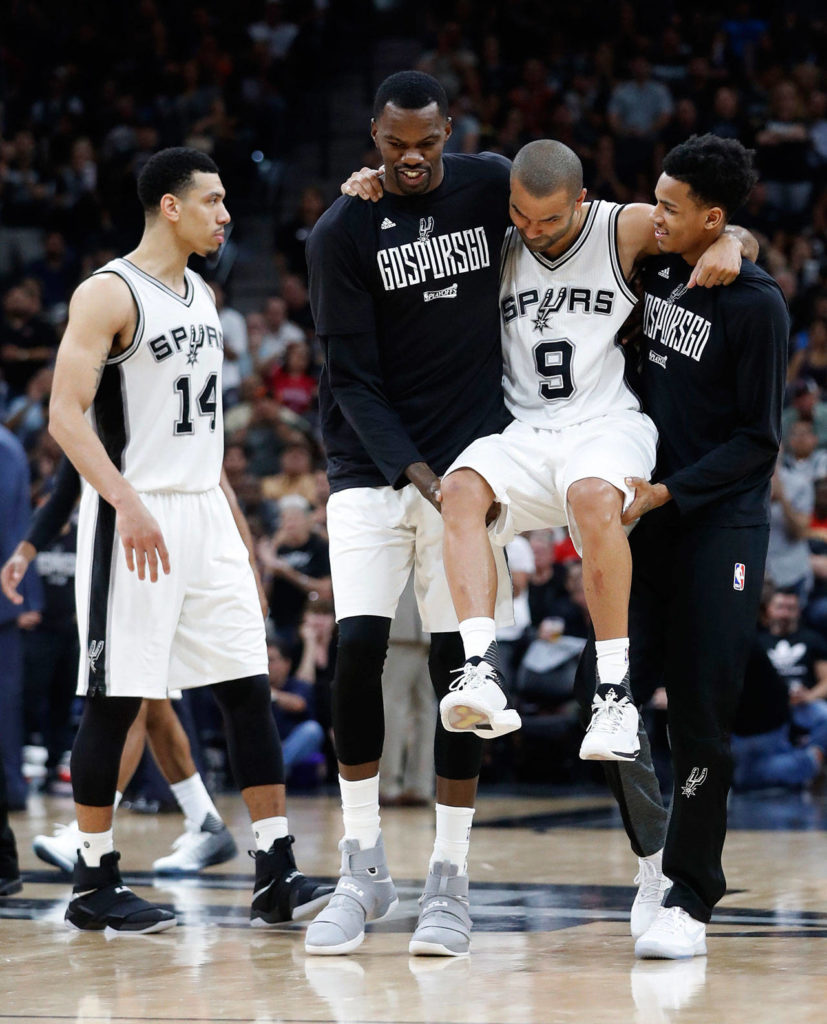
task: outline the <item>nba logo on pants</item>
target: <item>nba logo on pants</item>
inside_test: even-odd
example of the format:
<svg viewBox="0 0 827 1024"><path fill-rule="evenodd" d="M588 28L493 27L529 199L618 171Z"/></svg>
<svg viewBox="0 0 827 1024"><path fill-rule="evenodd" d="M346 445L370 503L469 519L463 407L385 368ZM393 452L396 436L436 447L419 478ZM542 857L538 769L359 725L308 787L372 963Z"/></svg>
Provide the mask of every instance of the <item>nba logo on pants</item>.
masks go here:
<svg viewBox="0 0 827 1024"><path fill-rule="evenodd" d="M736 563L734 569L733 588L737 591L743 591L745 579L745 565L742 563Z"/></svg>

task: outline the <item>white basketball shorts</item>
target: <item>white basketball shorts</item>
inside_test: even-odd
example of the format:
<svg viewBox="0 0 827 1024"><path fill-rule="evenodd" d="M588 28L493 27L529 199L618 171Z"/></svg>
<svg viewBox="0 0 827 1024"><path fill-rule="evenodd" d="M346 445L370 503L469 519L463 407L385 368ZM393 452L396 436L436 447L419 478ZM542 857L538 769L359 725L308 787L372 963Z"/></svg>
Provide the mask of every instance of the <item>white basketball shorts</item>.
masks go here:
<svg viewBox="0 0 827 1024"><path fill-rule="evenodd" d="M76 597L81 652L77 693L161 699L176 691L268 672L264 623L248 555L223 492L218 487L202 493L143 493L139 496L159 525L170 556L170 575L160 570L157 581L139 580L136 571L129 571L115 524L115 510L91 488L85 485L79 515Z"/></svg>
<svg viewBox="0 0 827 1024"><path fill-rule="evenodd" d="M424 630L428 632L453 632L459 628L449 590L442 558L443 525L441 515L410 483L399 491L389 487L360 487L334 492L328 501L327 514L331 571L337 620L360 615L369 615L393 619L400 596L413 568L415 592ZM496 619L499 626L513 623L511 581L503 551L495 552L498 576Z"/></svg>
<svg viewBox="0 0 827 1024"><path fill-rule="evenodd" d="M472 468L488 482L502 508L499 518L490 528L493 543L505 545L516 535L525 531L564 525L568 527L577 550L581 552L581 537L566 500L569 488L575 481L593 477L607 481L622 492L624 510L631 504L635 493L624 483L627 476L649 480L654 469L657 443L657 430L649 417L642 413L625 410L557 430L534 427L515 420L500 434L487 436L472 443L449 468L446 475L461 468Z"/></svg>

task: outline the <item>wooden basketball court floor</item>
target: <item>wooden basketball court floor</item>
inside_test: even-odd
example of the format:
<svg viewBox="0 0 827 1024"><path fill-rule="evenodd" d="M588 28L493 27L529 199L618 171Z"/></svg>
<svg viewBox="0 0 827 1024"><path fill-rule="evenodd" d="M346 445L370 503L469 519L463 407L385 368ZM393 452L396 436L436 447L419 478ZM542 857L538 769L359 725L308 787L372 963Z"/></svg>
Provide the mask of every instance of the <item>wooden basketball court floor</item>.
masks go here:
<svg viewBox="0 0 827 1024"><path fill-rule="evenodd" d="M369 929L364 945L348 957L307 957L300 925L263 931L247 926L252 864L245 854L249 833L240 800L225 796L218 802L243 851L236 859L183 882L154 881L149 869L181 830L181 819L172 815L147 817L121 810L115 824L124 877L139 893L176 909L180 926L157 936L103 938L101 934L69 932L62 921L69 890L67 878L34 858L31 837L72 816L68 799L34 797L27 812L13 815L25 885L21 894L0 900L0 1021L132 1024L136 1022L334 1024L563 1024L630 1024L823 1022L827 1012L827 805L818 797L790 795L732 798L725 861L729 890L708 930L709 957L683 962L635 961L627 923L637 865L608 797L595 790L568 796L484 796L480 801L471 847L472 909L476 927L469 959L409 958L406 948L432 843L432 811L396 808L383 810L383 833L401 904L393 918ZM304 872L333 879L338 869L339 808L334 796L293 798L290 811L298 861Z"/></svg>

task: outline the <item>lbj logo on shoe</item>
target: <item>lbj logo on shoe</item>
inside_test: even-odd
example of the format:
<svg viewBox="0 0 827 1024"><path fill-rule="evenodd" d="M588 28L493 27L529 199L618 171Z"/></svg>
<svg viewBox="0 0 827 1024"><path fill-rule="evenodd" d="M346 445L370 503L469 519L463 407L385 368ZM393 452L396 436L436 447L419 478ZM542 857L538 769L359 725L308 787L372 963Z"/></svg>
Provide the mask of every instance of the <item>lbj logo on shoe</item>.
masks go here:
<svg viewBox="0 0 827 1024"><path fill-rule="evenodd" d="M694 767L684 785L681 789L682 794L687 797L696 795L697 790L704 782L708 775L708 768L701 769Z"/></svg>
<svg viewBox="0 0 827 1024"><path fill-rule="evenodd" d="M737 591L743 591L745 582L745 565L742 563L735 563L734 570L733 585L733 589Z"/></svg>

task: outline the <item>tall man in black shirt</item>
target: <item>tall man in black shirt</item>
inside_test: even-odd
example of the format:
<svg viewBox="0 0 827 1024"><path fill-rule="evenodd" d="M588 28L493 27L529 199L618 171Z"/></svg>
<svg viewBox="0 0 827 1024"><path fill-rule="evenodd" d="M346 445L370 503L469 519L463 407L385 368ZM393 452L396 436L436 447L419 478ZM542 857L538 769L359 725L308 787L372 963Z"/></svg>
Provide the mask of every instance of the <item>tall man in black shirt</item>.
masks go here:
<svg viewBox="0 0 827 1024"><path fill-rule="evenodd" d="M632 690L640 704L662 683L666 685L675 790L663 858L663 873L674 882L653 924L635 943L638 957L687 958L706 953L705 926L726 885L720 860L726 831L726 802L732 775L729 735L755 630L767 551L770 483L779 445L789 320L780 287L763 271L745 260L738 278L728 289L687 289L692 268L746 198L754 182L750 153L736 141L703 135L678 146L667 155L657 187L653 221L661 255L646 260L641 271L644 290L642 370L643 404L659 429L660 443L654 481L630 480L637 493L623 520L644 516L630 538L634 569L630 617ZM619 766L621 773L635 773L635 765Z"/></svg>
<svg viewBox="0 0 827 1024"><path fill-rule="evenodd" d="M452 671L464 658L441 558L442 526L439 510L439 476L472 439L501 430L509 420L504 406L497 291L500 249L508 222L509 163L498 156L442 155L451 128L444 91L435 79L417 72L401 72L382 83L376 96L372 134L386 166L385 195L374 204L343 196L318 221L307 246L312 309L326 359L320 387L320 409L332 492L328 507L331 571L340 638L333 698L333 718L343 803L342 877L329 907L309 926L305 947L310 954L349 953L363 941L365 922L386 916L397 903L379 832L378 769L384 733L381 679L391 621L411 569L424 628L431 633L430 671L437 696L447 693ZM449 735L439 723L435 743L437 779L436 839L416 930L409 948L413 954L462 955L469 951L467 853L481 753L478 735ZM520 724L516 712L502 709L503 730ZM510 606L510 587L502 587Z"/></svg>

